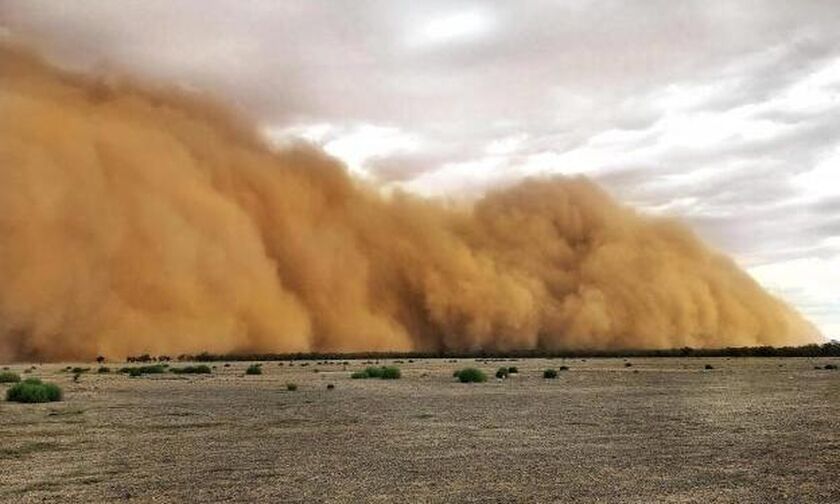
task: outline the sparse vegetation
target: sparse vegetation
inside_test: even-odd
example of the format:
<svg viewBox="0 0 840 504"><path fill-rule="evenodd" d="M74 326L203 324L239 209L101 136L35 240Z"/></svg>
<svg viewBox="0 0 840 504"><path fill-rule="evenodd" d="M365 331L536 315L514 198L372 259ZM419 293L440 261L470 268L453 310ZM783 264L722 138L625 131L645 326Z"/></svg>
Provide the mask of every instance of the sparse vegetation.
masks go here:
<svg viewBox="0 0 840 504"><path fill-rule="evenodd" d="M705 370L712 370L715 368L710 364L706 364L704 367Z"/></svg>
<svg viewBox="0 0 840 504"><path fill-rule="evenodd" d="M568 371L569 369L569 367L565 365L561 365L558 369L560 371Z"/></svg>
<svg viewBox="0 0 840 504"><path fill-rule="evenodd" d="M510 366L512 367L508 367L508 373L511 374L518 374L518 368L515 366Z"/></svg>
<svg viewBox="0 0 840 504"><path fill-rule="evenodd" d="M87 367L86 368L78 367L73 367L71 371L75 374L79 374L87 372L91 369Z"/></svg>
<svg viewBox="0 0 840 504"><path fill-rule="evenodd" d="M100 365L104 363L105 359L105 357L101 355L99 355L98 357L97 355L96 362Z"/></svg>
<svg viewBox="0 0 840 504"><path fill-rule="evenodd" d="M180 368L170 368L170 372L177 374L211 374L212 372L209 366L203 364L199 365L191 366L187 366Z"/></svg>
<svg viewBox="0 0 840 504"><path fill-rule="evenodd" d="M141 366L129 367L124 367L119 370L120 373L127 373L131 377L138 377L147 374L161 374L165 372L167 368L163 365L158 364L154 365Z"/></svg>
<svg viewBox="0 0 840 504"><path fill-rule="evenodd" d="M297 384L293 383L287 383L286 386L287 391L296 391L298 388Z"/></svg>
<svg viewBox="0 0 840 504"><path fill-rule="evenodd" d="M371 366L351 374L351 379L368 379L372 378L385 379L401 379L401 372L399 368L394 366Z"/></svg>
<svg viewBox="0 0 840 504"><path fill-rule="evenodd" d="M262 373L262 365L257 363L253 364L251 364L246 370L246 375L261 375Z"/></svg>
<svg viewBox="0 0 840 504"><path fill-rule="evenodd" d="M335 385L331 383L329 385L328 383L326 388L329 390L333 390L335 387Z"/></svg>
<svg viewBox="0 0 840 504"><path fill-rule="evenodd" d="M624 366L630 368L628 367L632 367L634 365L630 362L625 362Z"/></svg>
<svg viewBox="0 0 840 504"><path fill-rule="evenodd" d="M487 378L486 374L482 371L476 368L466 368L456 371L455 375L461 383L480 383L485 382Z"/></svg>
<svg viewBox="0 0 840 504"><path fill-rule="evenodd" d="M500 379L504 379L508 378L509 374L508 368L504 367L500 367L496 372L495 376Z"/></svg>
<svg viewBox="0 0 840 504"><path fill-rule="evenodd" d="M7 390L6 399L11 402L30 403L39 403L61 401L62 397L62 390L56 385L52 383L44 383L40 380L36 378L30 378L18 383L17 383Z"/></svg>
<svg viewBox="0 0 840 504"><path fill-rule="evenodd" d="M558 374L557 370L553 369L547 369L543 371L543 378L546 379L553 379L557 378Z"/></svg>
<svg viewBox="0 0 840 504"><path fill-rule="evenodd" d="M102 374L110 373L111 371L112 370L108 367L102 366L97 369L97 373Z"/></svg>
<svg viewBox="0 0 840 504"><path fill-rule="evenodd" d="M4 372L0 372L0 383L15 383L20 382L20 377L17 373L6 371L2 371Z"/></svg>
<svg viewBox="0 0 840 504"><path fill-rule="evenodd" d="M838 369L837 365L831 364L826 364L824 367L825 370L836 370Z"/></svg>

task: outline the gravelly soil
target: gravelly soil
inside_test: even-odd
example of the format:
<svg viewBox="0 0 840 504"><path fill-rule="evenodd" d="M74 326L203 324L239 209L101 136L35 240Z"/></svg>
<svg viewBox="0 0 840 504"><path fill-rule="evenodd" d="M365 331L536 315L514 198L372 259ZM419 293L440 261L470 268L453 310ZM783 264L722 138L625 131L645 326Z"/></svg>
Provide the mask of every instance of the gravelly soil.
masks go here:
<svg viewBox="0 0 840 504"><path fill-rule="evenodd" d="M133 379L123 375L84 374L77 384L62 370L67 364L40 365L28 375L59 383L66 390L64 402L41 405L0 404L0 502L221 502L840 502L840 372L813 368L839 359L633 359L629 368L622 359L556 360L526 359L504 362L425 360L401 363L402 380L350 380L349 373L365 366L360 360L342 364L265 363L263 376L244 376L247 363L217 364L213 376L156 375ZM491 377L498 365L517 366L521 372L507 380L469 385L454 382L452 370L469 365L485 369ZM556 380L543 380L541 369L569 366ZM297 392L285 391L287 381L299 384Z"/></svg>

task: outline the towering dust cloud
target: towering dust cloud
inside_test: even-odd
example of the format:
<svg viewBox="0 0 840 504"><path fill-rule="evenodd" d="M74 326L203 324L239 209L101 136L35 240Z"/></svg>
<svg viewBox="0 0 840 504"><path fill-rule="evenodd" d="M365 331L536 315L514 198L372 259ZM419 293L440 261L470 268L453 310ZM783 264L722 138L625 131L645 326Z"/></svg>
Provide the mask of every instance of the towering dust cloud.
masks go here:
<svg viewBox="0 0 840 504"><path fill-rule="evenodd" d="M0 360L86 358L99 354L259 351L269 352L386 350L667 347L803 343L818 337L815 329L787 306L767 293L728 259L707 249L686 227L672 221L645 217L616 204L594 184L582 178L533 181L489 194L468 209L455 209L404 194L386 197L348 176L342 166L311 146L276 151L262 144L257 134L215 105L130 85L106 85L55 71L24 54L3 50L0 95Z"/></svg>

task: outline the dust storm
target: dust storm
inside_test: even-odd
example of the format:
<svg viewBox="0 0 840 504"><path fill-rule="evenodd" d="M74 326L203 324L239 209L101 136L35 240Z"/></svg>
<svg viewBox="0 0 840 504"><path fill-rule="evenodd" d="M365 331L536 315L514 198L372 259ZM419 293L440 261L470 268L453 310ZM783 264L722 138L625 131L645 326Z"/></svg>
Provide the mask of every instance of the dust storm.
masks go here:
<svg viewBox="0 0 840 504"><path fill-rule="evenodd" d="M531 180L490 192L471 204L453 205L398 192L388 193L350 176L341 163L312 146L271 147L264 142L254 126L214 102L159 87L73 75L54 69L24 51L3 49L0 77L0 360L89 358L99 354L118 356L137 353L416 350L487 350L589 348L655 348L801 344L819 339L816 329L785 303L769 294L729 258L709 248L685 225L675 220L646 216L620 204L588 179L559 177Z"/></svg>

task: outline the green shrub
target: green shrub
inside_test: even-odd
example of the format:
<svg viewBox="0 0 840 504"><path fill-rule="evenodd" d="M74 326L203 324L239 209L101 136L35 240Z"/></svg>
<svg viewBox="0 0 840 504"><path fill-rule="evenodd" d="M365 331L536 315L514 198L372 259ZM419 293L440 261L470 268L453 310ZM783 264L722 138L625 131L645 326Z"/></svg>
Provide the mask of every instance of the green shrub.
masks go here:
<svg viewBox="0 0 840 504"><path fill-rule="evenodd" d="M485 382L487 378L486 374L482 371L478 369L474 368L465 368L457 372L457 377L461 383L478 383Z"/></svg>
<svg viewBox="0 0 840 504"><path fill-rule="evenodd" d="M381 368L382 372L380 378L383 379L401 379L401 372L399 368L394 366L386 366Z"/></svg>
<svg viewBox="0 0 840 504"><path fill-rule="evenodd" d="M545 369L543 373L543 378L548 379L553 379L557 378L558 374L556 370L554 369Z"/></svg>
<svg viewBox="0 0 840 504"><path fill-rule="evenodd" d="M261 375L262 373L262 369L261 364L251 364L246 370L246 375Z"/></svg>
<svg viewBox="0 0 840 504"><path fill-rule="evenodd" d="M138 377L147 374L163 374L166 370L166 366L159 364L151 365L131 367L124 367L119 370L120 373L127 373L131 377Z"/></svg>
<svg viewBox="0 0 840 504"><path fill-rule="evenodd" d="M508 367L508 373L511 374L518 374L518 368L514 366L510 366L512 367Z"/></svg>
<svg viewBox="0 0 840 504"><path fill-rule="evenodd" d="M110 373L111 371L112 370L108 367L102 366L97 369L97 373L101 374Z"/></svg>
<svg viewBox="0 0 840 504"><path fill-rule="evenodd" d="M369 378L380 378L382 377L383 369L385 368L377 367L367 367L364 371L368 379Z"/></svg>
<svg viewBox="0 0 840 504"><path fill-rule="evenodd" d="M5 372L0 372L0 383L15 383L20 382L20 376L13 372L3 371Z"/></svg>
<svg viewBox="0 0 840 504"><path fill-rule="evenodd" d="M824 367L825 370L836 370L838 369L837 365L831 364L826 364Z"/></svg>
<svg viewBox="0 0 840 504"><path fill-rule="evenodd" d="M710 364L706 364L704 367L705 370L711 370L715 368Z"/></svg>
<svg viewBox="0 0 840 504"><path fill-rule="evenodd" d="M372 378L385 379L401 379L401 372L399 368L394 366L384 366L378 367L372 366L364 369L364 370L355 372L351 374L351 379L368 379Z"/></svg>
<svg viewBox="0 0 840 504"><path fill-rule="evenodd" d="M500 379L504 379L508 378L509 374L508 368L504 367L500 367L496 372L495 376Z"/></svg>
<svg viewBox="0 0 840 504"><path fill-rule="evenodd" d="M90 368L74 367L71 371L75 374L79 374L84 373L90 370Z"/></svg>
<svg viewBox="0 0 840 504"><path fill-rule="evenodd" d="M37 403L61 401L62 397L62 391L58 386L52 383L42 383L38 378L30 378L14 385L7 391L6 397L7 401L25 403Z"/></svg>
<svg viewBox="0 0 840 504"><path fill-rule="evenodd" d="M568 371L569 369L569 367L564 365L562 365L557 369L560 371Z"/></svg>
<svg viewBox="0 0 840 504"><path fill-rule="evenodd" d="M170 372L177 374L211 374L212 372L210 367L206 365L202 364L202 365L191 366L187 366L180 368L170 368Z"/></svg>
<svg viewBox="0 0 840 504"><path fill-rule="evenodd" d="M287 383L286 386L287 391L296 391L298 388L297 384L293 383Z"/></svg>

